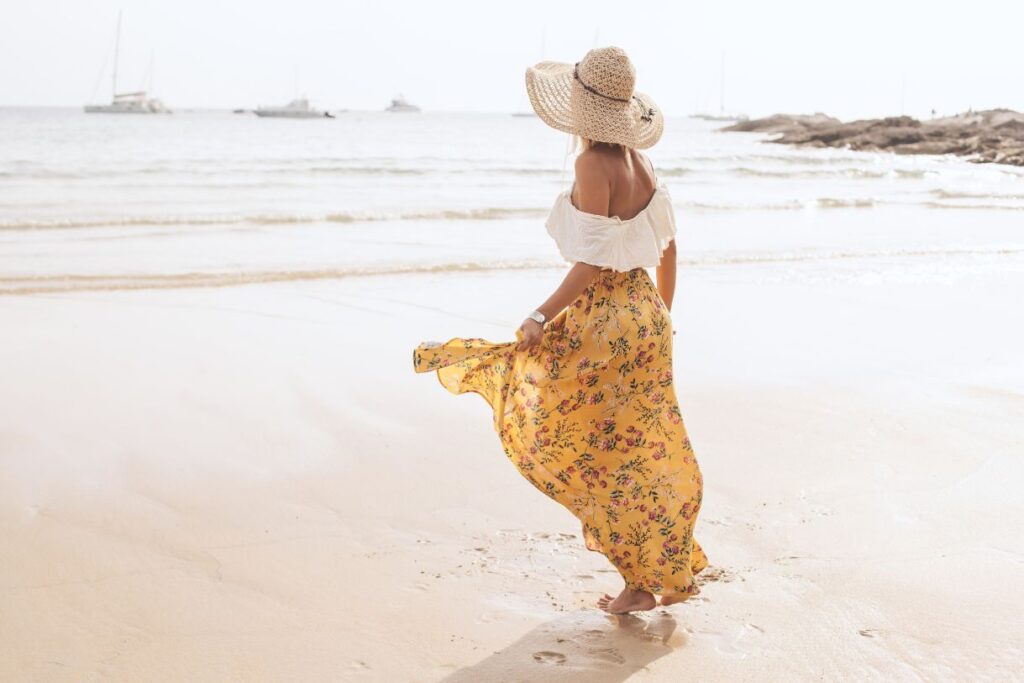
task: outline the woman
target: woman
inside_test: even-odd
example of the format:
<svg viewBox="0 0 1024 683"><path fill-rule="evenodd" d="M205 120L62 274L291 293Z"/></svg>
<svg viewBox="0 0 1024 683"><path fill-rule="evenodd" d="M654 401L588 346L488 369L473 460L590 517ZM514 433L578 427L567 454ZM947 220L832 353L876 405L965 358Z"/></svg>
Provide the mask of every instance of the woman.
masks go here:
<svg viewBox="0 0 1024 683"><path fill-rule="evenodd" d="M702 498L701 475L683 425L674 390L670 310L674 294L676 261L674 213L666 187L658 182L649 161L636 150L651 147L661 136L664 118L647 96L634 92L635 69L621 48L592 49L577 65L543 62L527 70L526 85L535 111L548 125L582 138L584 149L577 157L574 187L559 196L546 224L562 255L574 265L555 292L523 321L515 342L496 344L474 338L422 344L413 352L416 372L435 370L443 386L454 393L477 392L490 403L504 450L515 466L534 486L569 509L581 522L586 548L604 553L624 578L625 587L616 598L606 594L597 602L602 609L615 614L654 608L660 594L662 606L681 601L699 592L693 578L708 562L692 533ZM644 268L657 267L657 288Z"/></svg>

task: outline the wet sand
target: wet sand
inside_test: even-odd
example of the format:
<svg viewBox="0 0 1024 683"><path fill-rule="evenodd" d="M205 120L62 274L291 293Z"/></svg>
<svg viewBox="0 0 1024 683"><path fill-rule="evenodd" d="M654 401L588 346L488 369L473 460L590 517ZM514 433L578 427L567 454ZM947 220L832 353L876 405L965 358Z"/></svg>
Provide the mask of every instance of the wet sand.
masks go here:
<svg viewBox="0 0 1024 683"><path fill-rule="evenodd" d="M375 276L224 287L0 296L0 559L0 679L63 681L137 680L466 681L1013 680L1024 661L1015 628L1024 600L1015 588L1024 576L1021 490L1024 472L1024 324L1015 313L1024 277L1019 255L889 255L829 262L721 264L683 268L674 318L679 401L706 480L705 502L696 531L711 560L699 598L631 617L609 617L591 606L621 585L607 560L584 549L574 517L530 487L505 460L482 399L450 396L431 377L413 374L410 353L418 341L463 336L509 339L521 313L556 285L561 269Z"/></svg>

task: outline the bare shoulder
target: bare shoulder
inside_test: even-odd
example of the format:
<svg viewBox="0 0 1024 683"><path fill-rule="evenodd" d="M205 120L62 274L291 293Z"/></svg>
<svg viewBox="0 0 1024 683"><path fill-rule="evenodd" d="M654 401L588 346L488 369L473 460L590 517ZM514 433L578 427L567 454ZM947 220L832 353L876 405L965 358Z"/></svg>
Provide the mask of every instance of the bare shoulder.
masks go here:
<svg viewBox="0 0 1024 683"><path fill-rule="evenodd" d="M656 172L653 163L646 155L638 151L637 153L639 157L650 172L652 177L656 177Z"/></svg>
<svg viewBox="0 0 1024 683"><path fill-rule="evenodd" d="M599 152L592 149L584 151L577 156L575 163L575 194L574 201L577 208L581 211L592 214L605 216L609 215L610 179L604 156Z"/></svg>
<svg viewBox="0 0 1024 683"><path fill-rule="evenodd" d="M596 186L608 184L608 172L605 156L595 149L589 149L580 153L575 160L575 174L577 187L584 190L594 190Z"/></svg>

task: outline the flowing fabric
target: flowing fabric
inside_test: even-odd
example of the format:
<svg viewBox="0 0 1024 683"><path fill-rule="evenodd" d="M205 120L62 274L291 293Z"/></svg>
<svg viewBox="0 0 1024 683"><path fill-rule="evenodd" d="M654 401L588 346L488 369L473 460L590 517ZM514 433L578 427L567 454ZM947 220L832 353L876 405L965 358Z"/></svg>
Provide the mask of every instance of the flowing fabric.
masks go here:
<svg viewBox="0 0 1024 683"><path fill-rule="evenodd" d="M474 338L420 344L413 353L416 372L435 371L442 385L455 395L472 391L484 397L493 409L494 425L509 460L535 487L567 508L580 520L586 548L604 553L632 588L684 599L699 592L692 576L707 566L707 558L692 534L702 500L702 477L681 417L673 384L671 316L646 270L636 268L626 272L602 270L578 298L546 325L541 345L523 353L515 350L518 342L494 343Z"/></svg>

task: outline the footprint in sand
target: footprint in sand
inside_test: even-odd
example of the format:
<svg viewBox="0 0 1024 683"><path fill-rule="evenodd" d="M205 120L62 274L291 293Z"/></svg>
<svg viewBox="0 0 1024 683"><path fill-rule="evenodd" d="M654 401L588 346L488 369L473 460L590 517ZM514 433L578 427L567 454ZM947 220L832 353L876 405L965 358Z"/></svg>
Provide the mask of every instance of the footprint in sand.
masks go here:
<svg viewBox="0 0 1024 683"><path fill-rule="evenodd" d="M597 660L602 661L609 664L622 665L626 662L626 658L613 648L598 648L588 650L588 654Z"/></svg>
<svg viewBox="0 0 1024 683"><path fill-rule="evenodd" d="M502 529L497 532L498 537L509 538L515 538L521 540L525 540L529 537L526 533L521 530L513 529Z"/></svg>
<svg viewBox="0 0 1024 683"><path fill-rule="evenodd" d="M598 661L608 664L623 665L627 660L617 648L607 646L607 641L609 634L606 630L598 629L590 629L581 635L576 644L585 650L588 656Z"/></svg>
<svg viewBox="0 0 1024 683"><path fill-rule="evenodd" d="M564 654L552 651L539 651L532 654L535 661L546 664L559 665L564 664L567 658Z"/></svg>
<svg viewBox="0 0 1024 683"><path fill-rule="evenodd" d="M709 567L696 576L698 585L703 585L709 583L727 583L737 579L744 580L743 578L738 576L736 573L721 567Z"/></svg>
<svg viewBox="0 0 1024 683"><path fill-rule="evenodd" d="M706 518L701 520L703 524L724 526L728 527L734 525L734 519L730 517L726 517L724 518Z"/></svg>

